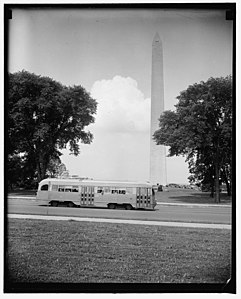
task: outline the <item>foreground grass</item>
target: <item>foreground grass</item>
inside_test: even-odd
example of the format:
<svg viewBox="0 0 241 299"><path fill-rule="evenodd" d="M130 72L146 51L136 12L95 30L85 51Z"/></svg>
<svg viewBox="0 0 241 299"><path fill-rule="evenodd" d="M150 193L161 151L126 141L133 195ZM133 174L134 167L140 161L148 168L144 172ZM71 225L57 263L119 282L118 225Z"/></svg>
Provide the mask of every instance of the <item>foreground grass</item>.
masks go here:
<svg viewBox="0 0 241 299"><path fill-rule="evenodd" d="M9 219L8 228L8 239L7 262L9 282L53 282L80 283L84 282L101 283L106 282L139 283L224 283L230 278L231 240L230 230L181 228L118 224L91 223L68 221L53 221Z"/></svg>

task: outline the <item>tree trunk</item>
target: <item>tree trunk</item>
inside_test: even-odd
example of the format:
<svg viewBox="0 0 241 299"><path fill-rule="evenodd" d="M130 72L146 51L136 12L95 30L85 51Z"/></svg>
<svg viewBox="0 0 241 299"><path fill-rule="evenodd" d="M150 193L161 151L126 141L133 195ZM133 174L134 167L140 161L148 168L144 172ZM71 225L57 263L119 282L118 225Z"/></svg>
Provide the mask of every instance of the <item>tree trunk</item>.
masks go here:
<svg viewBox="0 0 241 299"><path fill-rule="evenodd" d="M220 203L220 186L219 182L220 170L219 163L217 160L215 163L215 201L216 203Z"/></svg>
<svg viewBox="0 0 241 299"><path fill-rule="evenodd" d="M229 183L227 180L226 184L227 190L227 195L230 196L231 196L231 188Z"/></svg>
<svg viewBox="0 0 241 299"><path fill-rule="evenodd" d="M37 166L37 170L38 182L39 182L44 179L46 175L47 163L45 158L40 152L38 159Z"/></svg>
<svg viewBox="0 0 241 299"><path fill-rule="evenodd" d="M210 197L214 198L214 184L212 181L211 186L211 190Z"/></svg>
<svg viewBox="0 0 241 299"><path fill-rule="evenodd" d="M40 171L41 173L40 168L40 163L38 162L36 163L37 169L37 174L38 184L41 180L41 174Z"/></svg>
<svg viewBox="0 0 241 299"><path fill-rule="evenodd" d="M227 171L224 167L223 174L223 178L227 188L227 192L228 196L231 196L231 186L228 179Z"/></svg>
<svg viewBox="0 0 241 299"><path fill-rule="evenodd" d="M227 189L227 192L228 196L231 196L231 187L229 182L226 176L225 174L225 180L224 178Z"/></svg>

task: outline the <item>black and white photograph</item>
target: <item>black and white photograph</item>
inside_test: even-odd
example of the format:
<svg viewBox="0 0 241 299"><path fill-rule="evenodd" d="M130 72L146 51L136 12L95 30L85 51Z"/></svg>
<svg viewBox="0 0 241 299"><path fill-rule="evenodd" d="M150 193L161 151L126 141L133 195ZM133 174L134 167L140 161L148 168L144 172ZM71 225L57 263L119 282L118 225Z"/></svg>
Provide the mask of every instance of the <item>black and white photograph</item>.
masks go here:
<svg viewBox="0 0 241 299"><path fill-rule="evenodd" d="M11 293L231 293L236 294L235 157L235 57L236 3L176 4L160 3L80 4L4 4L4 21L5 94L4 103L4 185L4 293Z"/></svg>

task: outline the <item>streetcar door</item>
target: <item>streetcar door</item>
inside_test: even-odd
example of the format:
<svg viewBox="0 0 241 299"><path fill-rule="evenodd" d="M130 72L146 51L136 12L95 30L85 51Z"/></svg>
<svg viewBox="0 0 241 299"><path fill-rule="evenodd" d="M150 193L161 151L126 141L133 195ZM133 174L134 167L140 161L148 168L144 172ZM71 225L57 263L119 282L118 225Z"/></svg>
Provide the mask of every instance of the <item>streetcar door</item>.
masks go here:
<svg viewBox="0 0 241 299"><path fill-rule="evenodd" d="M81 186L80 201L80 205L93 205L94 203L94 186Z"/></svg>
<svg viewBox="0 0 241 299"><path fill-rule="evenodd" d="M144 208L144 209L148 208L152 208L152 192L151 188L141 187L137 187L136 194L136 208Z"/></svg>

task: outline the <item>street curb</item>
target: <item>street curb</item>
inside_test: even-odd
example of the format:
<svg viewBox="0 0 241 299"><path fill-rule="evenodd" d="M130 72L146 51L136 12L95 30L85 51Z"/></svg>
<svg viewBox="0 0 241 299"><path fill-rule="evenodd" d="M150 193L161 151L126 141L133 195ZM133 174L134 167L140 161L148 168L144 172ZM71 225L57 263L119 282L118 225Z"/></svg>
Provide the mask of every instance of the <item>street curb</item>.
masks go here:
<svg viewBox="0 0 241 299"><path fill-rule="evenodd" d="M215 204L206 204L188 203L175 203L161 202L157 202L157 205L161 205L178 206L199 207L230 207L231 209L231 205L219 204L221 205ZM36 200L36 197L26 196L9 196L8 199L23 199Z"/></svg>
<svg viewBox="0 0 241 299"><path fill-rule="evenodd" d="M191 223L175 222L152 221L144 220L146 221L141 220L137 220L117 219L95 218L79 217L55 216L35 215L9 214L8 214L8 218L22 219L26 219L49 220L56 220L67 221L90 222L112 223L127 224L137 224L141 225L160 226L178 227L191 228L202 228L223 229L227 229L231 230L231 225L227 224L219 224L199 223L195 223L189 222Z"/></svg>

